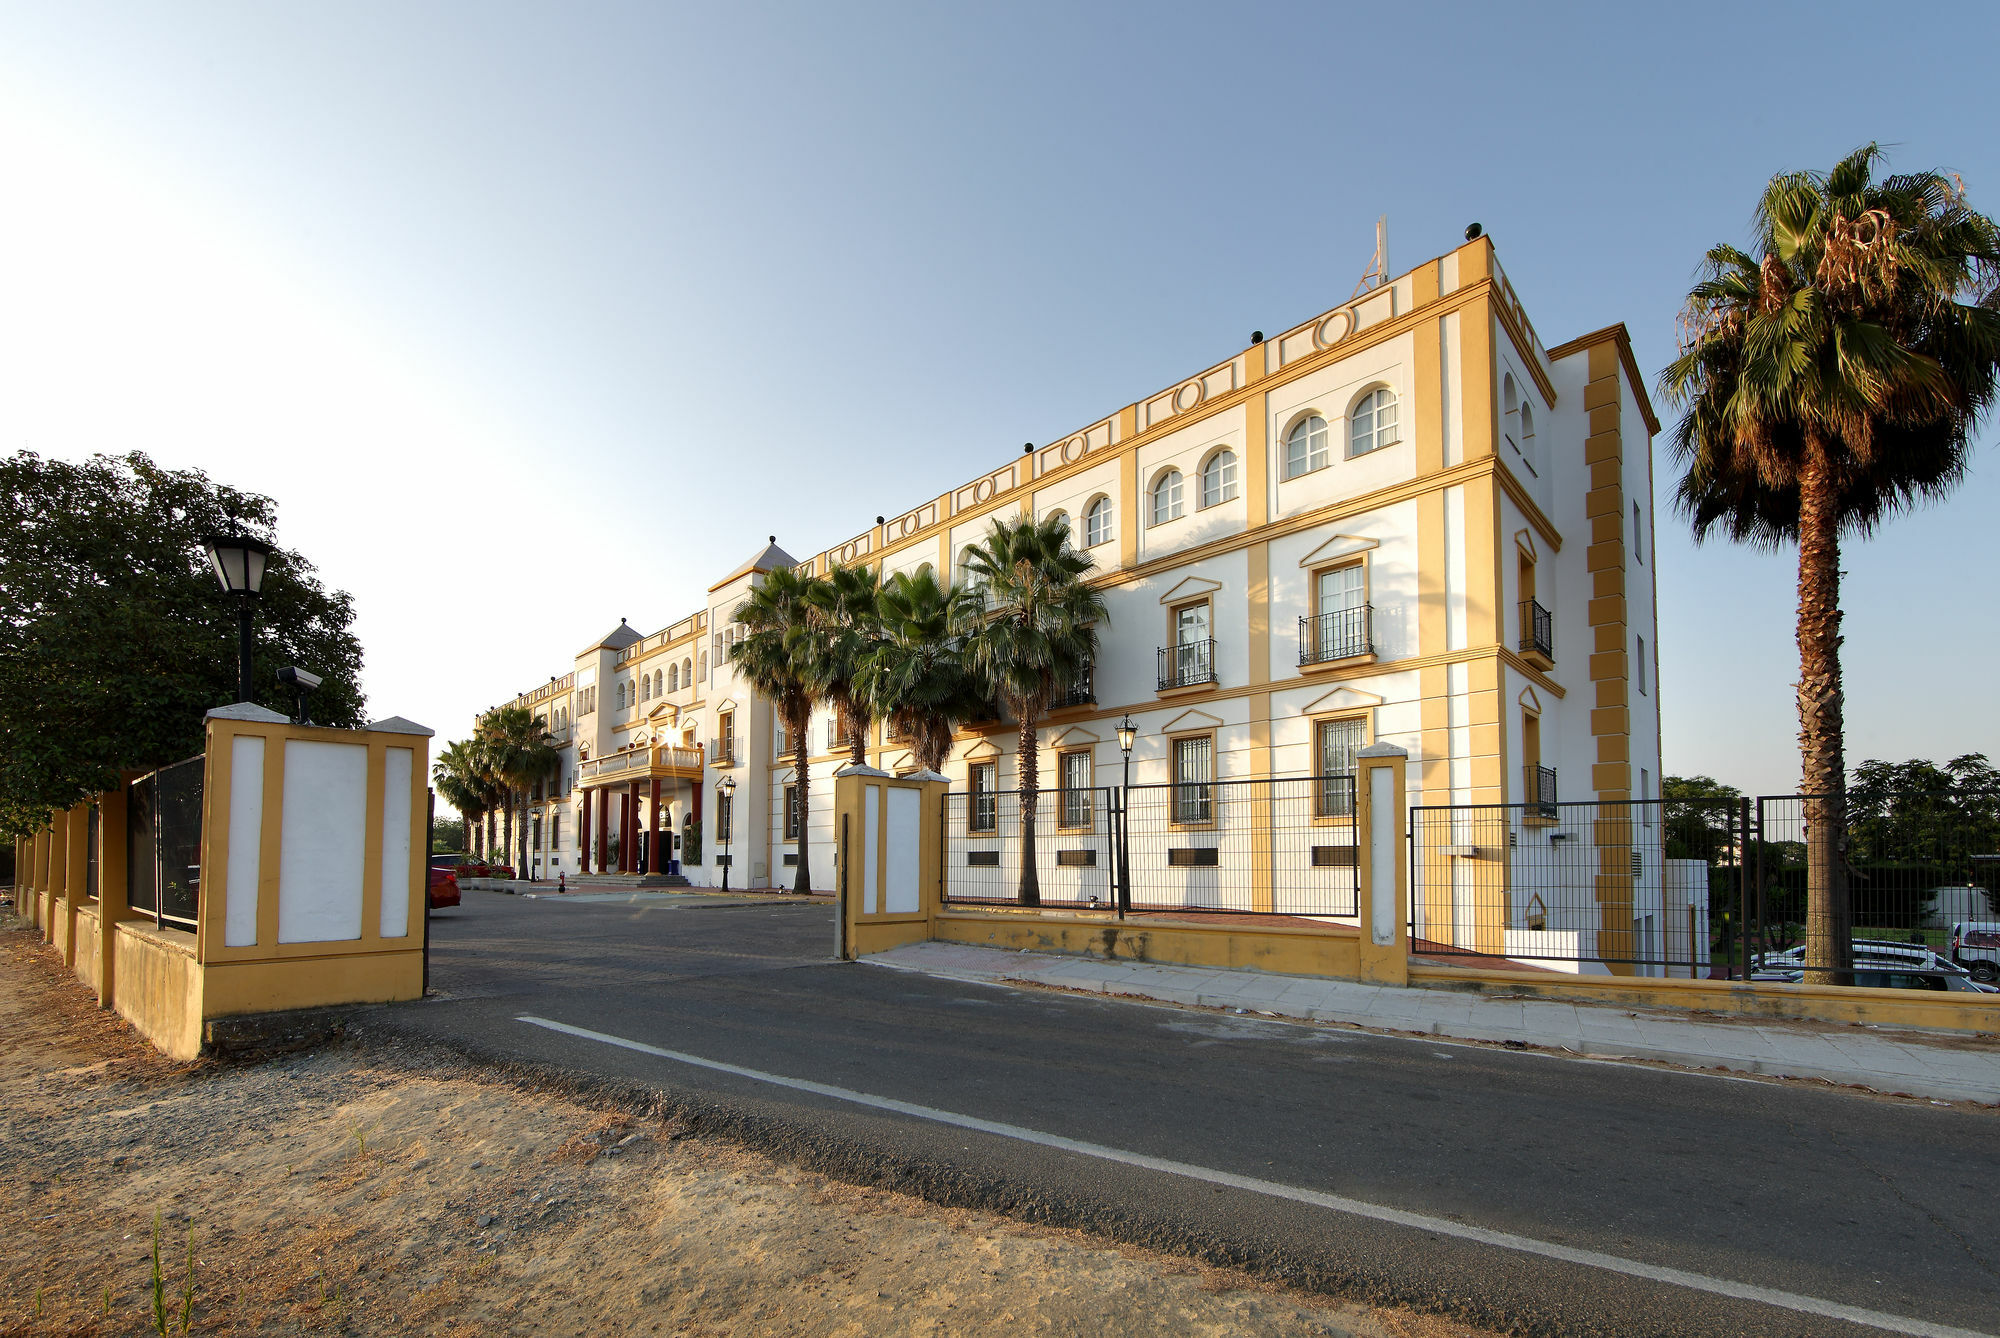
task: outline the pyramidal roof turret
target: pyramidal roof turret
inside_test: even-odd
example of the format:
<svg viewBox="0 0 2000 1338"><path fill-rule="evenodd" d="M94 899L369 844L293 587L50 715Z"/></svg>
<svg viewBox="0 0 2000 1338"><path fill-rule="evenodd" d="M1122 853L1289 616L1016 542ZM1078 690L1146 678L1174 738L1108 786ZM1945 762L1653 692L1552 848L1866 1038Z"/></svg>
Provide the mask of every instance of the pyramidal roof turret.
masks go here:
<svg viewBox="0 0 2000 1338"><path fill-rule="evenodd" d="M626 620L621 618L620 624L603 637L584 648L583 655L600 649L621 650L642 639L642 635L628 625Z"/></svg>
<svg viewBox="0 0 2000 1338"><path fill-rule="evenodd" d="M774 570L783 567L794 567L798 565L798 561L778 546L774 534L765 548L754 557L708 588L712 592L746 575Z"/></svg>

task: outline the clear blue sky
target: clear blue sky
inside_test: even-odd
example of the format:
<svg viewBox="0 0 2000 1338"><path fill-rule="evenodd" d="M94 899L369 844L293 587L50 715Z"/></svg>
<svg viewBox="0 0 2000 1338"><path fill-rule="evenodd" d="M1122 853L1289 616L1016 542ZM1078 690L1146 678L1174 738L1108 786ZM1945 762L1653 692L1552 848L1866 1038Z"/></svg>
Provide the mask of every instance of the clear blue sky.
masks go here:
<svg viewBox="0 0 2000 1338"><path fill-rule="evenodd" d="M1649 377L1671 353L1677 302L1709 243L1745 240L1751 202L1773 171L1822 166L1869 138L1894 145L1894 165L1961 171L1978 208L2000 209L1991 80L1965 57L1994 50L2000 12L1990 5L1925 5L1919 22L1873 5L994 6L0 4L0 447L64 456L137 448L277 497L284 536L358 599L372 706L460 734L474 712L545 676L622 615L646 630L697 607L707 584L772 534L801 557L1077 426L1348 295L1386 212L1397 270L1451 247L1470 220L1483 222L1547 343L1624 320ZM1994 596L2000 464L1983 443L1964 491L1848 553L1849 744L1853 758L2000 753ZM1796 783L1791 558L1692 545L1669 523L1659 540L1666 768L1778 791Z"/></svg>

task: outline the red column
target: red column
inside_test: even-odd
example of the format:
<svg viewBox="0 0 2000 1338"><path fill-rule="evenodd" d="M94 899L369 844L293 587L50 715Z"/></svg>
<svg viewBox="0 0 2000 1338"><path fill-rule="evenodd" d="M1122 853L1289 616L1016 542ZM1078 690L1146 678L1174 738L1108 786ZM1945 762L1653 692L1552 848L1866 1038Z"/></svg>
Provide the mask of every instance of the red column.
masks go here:
<svg viewBox="0 0 2000 1338"><path fill-rule="evenodd" d="M647 873L657 873L666 869L666 853L661 846L661 782L656 778L651 781L650 794L650 835L648 847L649 856Z"/></svg>
<svg viewBox="0 0 2000 1338"><path fill-rule="evenodd" d="M591 789L584 789L582 796L582 805L577 834L579 873L588 873L591 869L590 859L593 806Z"/></svg>
<svg viewBox="0 0 2000 1338"><path fill-rule="evenodd" d="M608 871L608 829L609 797L607 793L598 795L596 822L596 850L595 871L601 873Z"/></svg>
<svg viewBox="0 0 2000 1338"><path fill-rule="evenodd" d="M628 826L625 845L628 852L624 861L625 872L638 872L638 848L637 837L639 829L640 783L635 780L629 783L626 809Z"/></svg>

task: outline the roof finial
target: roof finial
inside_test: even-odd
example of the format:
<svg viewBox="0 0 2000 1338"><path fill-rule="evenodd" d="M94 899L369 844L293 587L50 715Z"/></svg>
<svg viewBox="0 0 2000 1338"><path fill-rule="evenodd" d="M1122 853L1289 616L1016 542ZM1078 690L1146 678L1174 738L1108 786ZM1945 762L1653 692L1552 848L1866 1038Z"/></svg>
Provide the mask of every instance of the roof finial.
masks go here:
<svg viewBox="0 0 2000 1338"><path fill-rule="evenodd" d="M776 544L776 538L774 533L768 537L768 542L772 544Z"/></svg>

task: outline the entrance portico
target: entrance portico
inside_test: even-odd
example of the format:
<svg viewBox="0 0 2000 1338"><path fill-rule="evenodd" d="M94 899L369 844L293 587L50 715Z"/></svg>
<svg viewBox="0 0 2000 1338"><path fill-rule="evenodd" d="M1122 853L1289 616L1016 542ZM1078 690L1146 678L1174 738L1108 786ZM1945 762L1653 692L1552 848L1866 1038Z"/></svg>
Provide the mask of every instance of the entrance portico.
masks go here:
<svg viewBox="0 0 2000 1338"><path fill-rule="evenodd" d="M581 866L587 872L628 874L664 872L673 828L671 813L676 803L684 807L693 802L702 780L705 759L700 745L654 744L627 749L578 764L578 784L583 791L581 828L586 843Z"/></svg>

